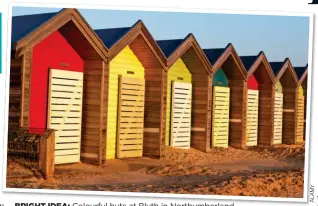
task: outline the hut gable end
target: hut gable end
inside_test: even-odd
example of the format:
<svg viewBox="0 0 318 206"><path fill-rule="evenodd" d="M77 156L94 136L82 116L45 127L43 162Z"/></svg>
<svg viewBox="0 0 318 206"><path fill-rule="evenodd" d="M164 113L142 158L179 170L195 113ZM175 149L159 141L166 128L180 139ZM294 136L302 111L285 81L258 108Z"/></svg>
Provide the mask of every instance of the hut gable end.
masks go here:
<svg viewBox="0 0 318 206"><path fill-rule="evenodd" d="M151 61L156 63L158 65L157 67L166 69L165 63L166 59L164 55L146 27L141 20L140 20L130 27L112 28L106 29L102 29L94 30L97 34L109 51L109 57L110 61L124 49L128 46L130 47L140 61L144 61L138 57L146 53L151 54ZM142 62L145 68L147 67L147 62ZM138 44L138 47L134 46Z"/></svg>
<svg viewBox="0 0 318 206"><path fill-rule="evenodd" d="M39 14L22 16L16 16L12 18L12 36L15 38L12 38L13 50L15 50L16 58L21 57L27 50L43 40L56 31L59 30L64 37L68 40L72 47L76 48L82 58L87 59L87 48L89 48L95 52L95 56L94 60L101 59L101 58L105 61L108 54L108 51L92 29L77 9L62 9L61 11L54 13ZM78 45L78 41L83 41L82 46Z"/></svg>

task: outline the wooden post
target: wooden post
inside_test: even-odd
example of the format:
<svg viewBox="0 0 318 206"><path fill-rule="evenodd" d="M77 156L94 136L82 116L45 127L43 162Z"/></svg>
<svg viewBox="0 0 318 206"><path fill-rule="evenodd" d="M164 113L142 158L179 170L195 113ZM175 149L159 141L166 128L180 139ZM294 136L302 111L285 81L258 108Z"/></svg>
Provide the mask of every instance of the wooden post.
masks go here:
<svg viewBox="0 0 318 206"><path fill-rule="evenodd" d="M39 153L39 169L45 179L49 179L54 177L54 161L55 141L55 131L53 130L47 138L40 138Z"/></svg>

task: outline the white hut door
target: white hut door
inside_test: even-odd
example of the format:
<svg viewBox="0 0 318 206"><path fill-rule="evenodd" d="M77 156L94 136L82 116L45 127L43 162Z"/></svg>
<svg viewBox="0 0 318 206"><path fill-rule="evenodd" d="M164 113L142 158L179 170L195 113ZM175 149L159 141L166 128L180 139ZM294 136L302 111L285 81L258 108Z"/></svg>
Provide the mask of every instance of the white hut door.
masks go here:
<svg viewBox="0 0 318 206"><path fill-rule="evenodd" d="M83 85L83 73L79 72L67 71L51 69L49 78L48 101L48 120L47 122L48 128L55 130L55 164L74 163L80 161L81 133L82 119L82 107Z"/></svg>
<svg viewBox="0 0 318 206"><path fill-rule="evenodd" d="M172 82L172 90L171 95L172 93L171 104L171 126L170 145L177 148L188 149L190 148L191 130L191 126L192 92L192 84L190 83Z"/></svg>
<svg viewBox="0 0 318 206"><path fill-rule="evenodd" d="M274 137L273 144L281 144L282 142L282 138L283 120L283 93L281 93L275 92L275 100L274 117Z"/></svg>
<svg viewBox="0 0 318 206"><path fill-rule="evenodd" d="M258 116L259 96L259 91L257 90L248 90L248 100L247 107L248 105L247 112L247 146L253 146L257 145L258 129Z"/></svg>

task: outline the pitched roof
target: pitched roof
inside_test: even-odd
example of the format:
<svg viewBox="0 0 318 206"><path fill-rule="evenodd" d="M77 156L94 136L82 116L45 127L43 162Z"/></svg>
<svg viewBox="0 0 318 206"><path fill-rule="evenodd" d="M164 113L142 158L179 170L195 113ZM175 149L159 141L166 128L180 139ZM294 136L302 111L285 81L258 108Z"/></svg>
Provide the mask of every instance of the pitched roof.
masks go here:
<svg viewBox="0 0 318 206"><path fill-rule="evenodd" d="M276 76L278 75L284 65L286 61L282 61L284 62L270 62L270 65L273 71L273 72L275 75Z"/></svg>
<svg viewBox="0 0 318 206"><path fill-rule="evenodd" d="M308 65L308 63L306 66L302 67L294 67L295 73L297 74L298 80L300 80L307 69Z"/></svg>
<svg viewBox="0 0 318 206"><path fill-rule="evenodd" d="M216 62L224 52L227 48L226 46L225 48L221 48L209 49L203 49L203 50L209 61L211 65L214 65Z"/></svg>
<svg viewBox="0 0 318 206"><path fill-rule="evenodd" d="M15 16L12 17L12 25L11 42L15 43L16 42L23 38L47 21L52 18L63 10L63 9L58 12L50 13L46 13L29 15Z"/></svg>
<svg viewBox="0 0 318 206"><path fill-rule="evenodd" d="M100 29L94 30L95 32L103 42L107 48L109 48L111 47L125 35L132 27L124 27L120 28L116 28L104 29Z"/></svg>
<svg viewBox="0 0 318 206"><path fill-rule="evenodd" d="M158 40L157 43L162 51L166 57L167 59L182 43L186 40L184 39L172 39L170 40Z"/></svg>
<svg viewBox="0 0 318 206"><path fill-rule="evenodd" d="M241 60L243 62L245 69L246 67L246 69L248 73L249 71L259 56L259 55L255 56L240 56Z"/></svg>

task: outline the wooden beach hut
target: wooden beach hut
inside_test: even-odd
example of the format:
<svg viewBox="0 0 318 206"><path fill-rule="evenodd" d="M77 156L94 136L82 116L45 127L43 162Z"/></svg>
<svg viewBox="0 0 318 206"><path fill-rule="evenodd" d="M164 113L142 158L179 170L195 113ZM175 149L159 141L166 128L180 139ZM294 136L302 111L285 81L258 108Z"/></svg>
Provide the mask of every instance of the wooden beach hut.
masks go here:
<svg viewBox="0 0 318 206"><path fill-rule="evenodd" d="M211 111L209 105L211 102L211 80L212 68L195 38L192 33L183 39L164 40L156 41L167 58L166 65L168 69L166 83L167 81L166 120L165 130L166 134L165 145L180 148L187 149L191 147L198 149L202 151L206 151L210 149L210 129Z"/></svg>
<svg viewBox="0 0 318 206"><path fill-rule="evenodd" d="M164 141L165 108L166 68L164 63L165 57L160 51L157 44L145 26L142 21L137 21L134 25L130 27L103 29L94 30L109 50L108 64L106 65L104 90L106 113L105 119L106 125L104 125L105 133L105 140L102 144L106 147L104 155L106 159L148 156L160 156L162 149L163 151Z"/></svg>
<svg viewBox="0 0 318 206"><path fill-rule="evenodd" d="M274 95L275 91L274 87L275 83L275 76L265 55L262 50L258 55L254 56L242 56L240 57L247 71L248 76L247 85L248 90L247 95L247 112L246 133L247 139L246 146L265 145L272 145L274 129L274 102L275 100Z"/></svg>
<svg viewBox="0 0 318 206"><path fill-rule="evenodd" d="M55 129L55 164L79 162L81 160L98 164L101 164L100 147L102 124L102 116L104 112L103 98L104 72L107 59L107 52L102 43L81 15L76 9L64 9L58 12L19 16L13 16L12 21L12 43L10 83L9 125L17 125L35 132L39 129Z"/></svg>
<svg viewBox="0 0 318 206"><path fill-rule="evenodd" d="M308 63L305 67L294 67L294 69L297 75L299 81L298 84L298 96L297 105L298 110L297 119L298 117L297 124L297 142L301 142L305 140L306 130L306 115L307 95L308 67Z"/></svg>
<svg viewBox="0 0 318 206"><path fill-rule="evenodd" d="M282 62L270 62L271 67L275 75L276 80L275 83L275 100L274 123L274 137L273 144L296 144L297 116L297 102L298 94L297 90L298 82L297 76L295 72L289 59L287 58Z"/></svg>
<svg viewBox="0 0 318 206"><path fill-rule="evenodd" d="M235 50L232 44L228 44L225 48L211 49L203 49L210 63L213 67L212 82L213 86L212 121L212 132L211 147L228 147L229 145L236 148L244 148L246 145L245 129L246 113L246 106L247 100L246 96L247 92L247 73L241 60Z"/></svg>

